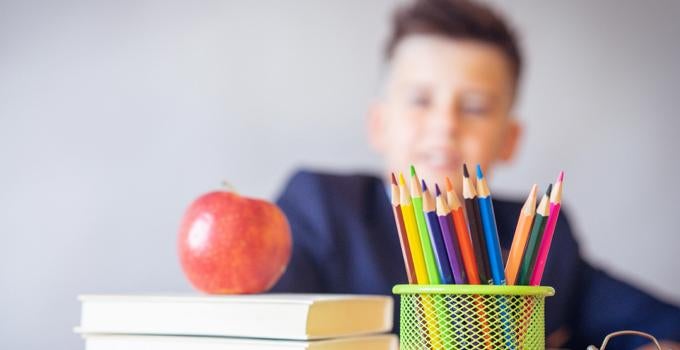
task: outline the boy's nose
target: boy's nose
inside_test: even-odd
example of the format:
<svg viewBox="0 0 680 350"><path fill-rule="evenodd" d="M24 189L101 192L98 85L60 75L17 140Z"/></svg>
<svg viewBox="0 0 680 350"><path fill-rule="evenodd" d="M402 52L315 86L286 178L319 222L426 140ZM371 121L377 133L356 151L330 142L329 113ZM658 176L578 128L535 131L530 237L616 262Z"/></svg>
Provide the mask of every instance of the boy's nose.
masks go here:
<svg viewBox="0 0 680 350"><path fill-rule="evenodd" d="M428 118L429 124L428 133L435 133L444 134L449 137L453 138L457 136L460 128L460 115L456 113L455 109L448 109L444 110L436 111Z"/></svg>

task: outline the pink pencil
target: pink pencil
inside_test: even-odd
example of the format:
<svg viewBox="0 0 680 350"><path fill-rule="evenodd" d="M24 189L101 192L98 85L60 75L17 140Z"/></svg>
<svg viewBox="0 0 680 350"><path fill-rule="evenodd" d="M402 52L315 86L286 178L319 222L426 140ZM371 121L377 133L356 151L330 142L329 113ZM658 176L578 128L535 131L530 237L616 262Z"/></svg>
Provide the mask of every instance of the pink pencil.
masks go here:
<svg viewBox="0 0 680 350"><path fill-rule="evenodd" d="M551 193L550 202L550 212L538 251L536 259L535 266L530 278L529 285L536 286L540 285L547 260L548 255L559 213L561 205L562 188L564 173L565 172L561 171Z"/></svg>

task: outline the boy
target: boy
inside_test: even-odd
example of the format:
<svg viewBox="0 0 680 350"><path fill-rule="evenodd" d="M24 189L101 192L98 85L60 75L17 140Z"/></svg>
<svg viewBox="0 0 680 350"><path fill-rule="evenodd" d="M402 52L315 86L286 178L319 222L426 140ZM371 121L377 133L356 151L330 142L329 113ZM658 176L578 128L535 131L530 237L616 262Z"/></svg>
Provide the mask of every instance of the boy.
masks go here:
<svg viewBox="0 0 680 350"><path fill-rule="evenodd" d="M368 125L370 141L387 162L383 180L368 176L337 176L301 171L291 179L278 202L290 221L295 242L291 264L273 291L391 294L392 285L407 282L385 181L389 171L406 171L411 163L415 166L421 178L442 184L446 176L452 177L460 194L462 163L479 164L491 175L495 164L512 160L521 131L520 125L511 114L521 72L522 60L513 35L500 17L482 5L462 1L424 0L410 4L397 13L387 49L388 72L382 94L371 108ZM588 344L600 342L608 332L626 329L647 331L660 338L678 341L680 337L680 309L664 303L590 266L581 257L564 212L559 219L543 281L557 290L556 296L546 299L546 326L548 346L584 349ZM521 203L496 199L494 205L502 248L508 251ZM642 344L641 338L623 338L628 348ZM618 339L615 345L624 345Z"/></svg>

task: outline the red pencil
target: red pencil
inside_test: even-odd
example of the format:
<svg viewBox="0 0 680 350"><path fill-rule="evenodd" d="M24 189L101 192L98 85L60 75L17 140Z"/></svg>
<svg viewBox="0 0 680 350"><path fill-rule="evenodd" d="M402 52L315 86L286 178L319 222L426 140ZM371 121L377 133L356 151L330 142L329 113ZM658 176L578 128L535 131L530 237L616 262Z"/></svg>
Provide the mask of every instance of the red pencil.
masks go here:
<svg viewBox="0 0 680 350"><path fill-rule="evenodd" d="M470 235L465 217L465 213L459 199L454 190L450 178L446 178L448 204L452 214L454 227L461 251L462 258L468 281L471 284L481 284L479 277L476 260L474 254Z"/></svg>

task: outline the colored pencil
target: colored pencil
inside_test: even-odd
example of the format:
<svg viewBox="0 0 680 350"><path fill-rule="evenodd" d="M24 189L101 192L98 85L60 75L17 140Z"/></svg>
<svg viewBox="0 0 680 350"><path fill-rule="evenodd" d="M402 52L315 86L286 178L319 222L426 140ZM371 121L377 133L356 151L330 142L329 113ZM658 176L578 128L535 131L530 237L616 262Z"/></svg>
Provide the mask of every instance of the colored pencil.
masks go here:
<svg viewBox="0 0 680 350"><path fill-rule="evenodd" d="M558 179L552 191L550 198L550 212L536 258L535 268L532 272L529 284L533 286L537 286L540 285L547 259L555 228L558 218L561 205L561 201L564 173L560 172Z"/></svg>
<svg viewBox="0 0 680 350"><path fill-rule="evenodd" d="M494 214L492 197L480 165L478 163L477 168L477 200L479 204L481 220L487 248L492 279L494 285L505 285L506 283L497 228ZM503 336L506 348L515 349L512 345L514 337L512 325L507 311L508 307L508 301L506 296L500 295L496 303L500 310L500 314L498 319L501 323Z"/></svg>
<svg viewBox="0 0 680 350"><path fill-rule="evenodd" d="M402 212L401 211L399 189L394 173L391 173L391 202L400 244L401 248L406 272L409 284L415 284L416 282L412 258L406 233L406 229L404 225Z"/></svg>
<svg viewBox="0 0 680 350"><path fill-rule="evenodd" d="M520 212L509 254L505 269L506 277L506 283L509 285L515 285L517 280L518 273L523 255L525 251L526 245L536 211L536 201L537 185L534 184Z"/></svg>
<svg viewBox="0 0 680 350"><path fill-rule="evenodd" d="M417 284L429 284L429 281L420 240L413 207L403 175L400 172L399 177L399 182L400 204L402 212L404 224L407 232L408 242L412 257Z"/></svg>
<svg viewBox="0 0 680 350"><path fill-rule="evenodd" d="M546 222L549 216L549 200L552 188L552 184L550 184L541 199L538 206L525 252L523 257L517 284L522 285L528 285L531 274L535 264L535 259L538 248L541 241Z"/></svg>
<svg viewBox="0 0 680 350"><path fill-rule="evenodd" d="M452 214L454 227L460 248L467 281L471 284L480 284L479 273L477 269L477 265L474 254L466 220L465 219L465 213L458 197L454 190L450 179L447 176L446 180L447 190L447 203Z"/></svg>
<svg viewBox="0 0 680 350"><path fill-rule="evenodd" d="M434 248L436 261L440 279L440 283L447 284L453 284L454 282L446 249L436 211L436 204L431 194L426 185L425 181L421 179L422 183L423 210L427 221L428 229L433 247Z"/></svg>
<svg viewBox="0 0 680 350"><path fill-rule="evenodd" d="M472 225L480 225L475 227L482 227L479 221L479 210L476 203L473 201L465 201L466 207L453 211L452 216L454 220L454 227L456 227L456 234L460 231L468 232L468 225L465 221L465 210L469 209L470 213L468 217L468 222ZM473 267L473 270L467 273L468 282L472 284L481 284L481 281L488 282L483 276L483 265L480 265L480 261L483 262L482 248L484 243L478 239L482 236L477 235L472 237L472 241L478 244L474 247L479 249L475 249L472 258L472 264L469 266L462 264L467 268ZM490 326L487 320L487 310L480 295L475 296L474 305L477 312L477 317L479 317L479 322L484 330L490 330ZM491 350L493 347L489 336L487 335L478 340L484 343L484 349ZM447 203L450 196L449 192L453 192L453 187L450 180L447 177ZM465 230L459 230L456 225L460 225L461 220ZM466 171L466 167L463 165L463 175ZM463 178L463 187L465 187L465 178ZM451 204L456 205L452 197ZM470 219L478 218L474 221L470 221ZM470 187L468 177L468 187ZM456 200L459 198L456 195ZM480 232L479 230L474 232Z"/></svg>
<svg viewBox="0 0 680 350"><path fill-rule="evenodd" d="M486 247L486 243L483 231L475 187L473 185L466 164L463 164L463 193L465 208L467 215L473 247L477 264L480 279L481 283L492 284L488 255Z"/></svg>
<svg viewBox="0 0 680 350"><path fill-rule="evenodd" d="M531 272L535 263L535 257L545 226L546 221L549 216L549 199L552 188L552 184L550 184L542 197L537 208L529 239L522 262L520 273L517 280L517 285L528 285ZM518 337L519 341L526 341L527 337L528 327L528 323L522 323L519 328ZM532 314L535 304L535 300L530 300L527 310L527 314Z"/></svg>
<svg viewBox="0 0 680 350"><path fill-rule="evenodd" d="M419 249L422 254L425 266L427 282L420 284L439 284L439 278L435 263L429 236L426 226L424 226L424 218L422 208L422 198L420 194L420 187L413 165L410 169L411 175L411 190L412 208L414 215L414 219L416 223L415 227L420 243ZM437 325L438 315L435 317L436 310L434 297L425 295L422 299L425 317L425 321L428 333L433 346L442 347L439 329Z"/></svg>
<svg viewBox="0 0 680 350"><path fill-rule="evenodd" d="M439 223L449 259L450 264L455 284L463 284L465 283L459 251L456 247L457 240L453 231L453 221L452 216L445 199L438 186L435 183L436 199L436 208Z"/></svg>
<svg viewBox="0 0 680 350"><path fill-rule="evenodd" d="M477 189L480 212L480 216L482 223L489 258L489 262L493 283L496 285L503 285L506 283L497 228L493 208L493 201L480 165L478 163L477 168Z"/></svg>
<svg viewBox="0 0 680 350"><path fill-rule="evenodd" d="M411 175L410 180L410 184L411 198L421 244L425 262L425 266L427 271L429 282L431 284L439 284L440 282L435 256L432 246L426 220L423 212L422 201L421 184L418 179L414 166L410 165L410 171Z"/></svg>

